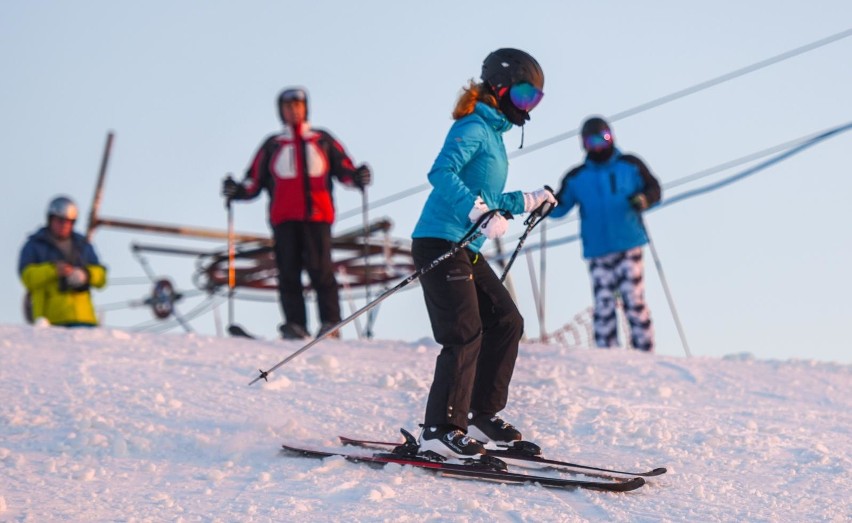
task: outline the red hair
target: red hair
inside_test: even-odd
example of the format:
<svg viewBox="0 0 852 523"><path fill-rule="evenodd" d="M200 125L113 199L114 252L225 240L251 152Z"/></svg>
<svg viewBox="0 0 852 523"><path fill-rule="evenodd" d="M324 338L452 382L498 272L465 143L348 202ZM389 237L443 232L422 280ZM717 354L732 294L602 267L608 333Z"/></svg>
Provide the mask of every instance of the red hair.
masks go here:
<svg viewBox="0 0 852 523"><path fill-rule="evenodd" d="M482 102L496 108L498 104L495 97L483 83L477 83L471 80L468 86L464 87L462 93L457 101L452 114L453 119L456 120L473 113L476 102Z"/></svg>

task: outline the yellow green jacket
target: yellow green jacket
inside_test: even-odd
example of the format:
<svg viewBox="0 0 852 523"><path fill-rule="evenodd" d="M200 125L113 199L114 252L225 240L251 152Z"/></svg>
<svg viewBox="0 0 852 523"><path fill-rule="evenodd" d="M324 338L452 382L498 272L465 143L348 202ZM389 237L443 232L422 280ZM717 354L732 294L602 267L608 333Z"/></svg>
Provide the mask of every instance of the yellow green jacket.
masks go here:
<svg viewBox="0 0 852 523"><path fill-rule="evenodd" d="M91 297L90 288L103 288L106 283L106 268L101 264L93 247L83 236L75 232L72 236L73 251L71 259L67 259L53 242L47 228L42 228L28 238L20 253L18 270L22 281L30 296L33 320L44 317L53 325L98 325ZM83 268L88 274L88 282L83 288L72 289L65 280L58 275L55 263L59 261L63 261L77 267Z"/></svg>

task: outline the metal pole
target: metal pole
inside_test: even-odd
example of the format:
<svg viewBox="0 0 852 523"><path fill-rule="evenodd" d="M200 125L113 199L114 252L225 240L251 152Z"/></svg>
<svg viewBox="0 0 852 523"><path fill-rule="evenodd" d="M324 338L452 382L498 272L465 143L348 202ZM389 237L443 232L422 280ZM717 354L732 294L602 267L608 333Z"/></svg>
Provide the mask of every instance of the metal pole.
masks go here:
<svg viewBox="0 0 852 523"><path fill-rule="evenodd" d="M546 343L546 324L546 276L547 228L546 223L542 223L540 231L541 242L540 257L540 279L539 283L540 287L539 296L539 315L540 337Z"/></svg>
<svg viewBox="0 0 852 523"><path fill-rule="evenodd" d="M97 214L99 209L106 173L108 161L111 153L111 149L114 136L113 132L109 131L107 137L95 191L92 204L89 215L86 236L87 240L91 242L94 231L98 224Z"/></svg>
<svg viewBox="0 0 852 523"><path fill-rule="evenodd" d="M226 200L227 214L228 238L228 318L228 323L229 327L234 324L234 311L233 298L235 286L235 254L234 229L233 206L230 198Z"/></svg>
<svg viewBox="0 0 852 523"><path fill-rule="evenodd" d="M680 321L667 281L658 255L650 234L645 223L640 213L640 222L645 232L650 250L668 302L674 320L687 358L692 356L685 336L684 330Z"/></svg>
<svg viewBox="0 0 852 523"><path fill-rule="evenodd" d="M228 228L227 234L228 252L228 333L235 337L255 338L255 337L238 324L234 323L234 296L236 284L235 263L235 246L234 217L232 200L228 197L226 201Z"/></svg>
<svg viewBox="0 0 852 523"><path fill-rule="evenodd" d="M362 198L362 217L364 233L363 239L364 245L363 251L364 267L365 302L369 303L371 298L370 281L370 242L369 244L370 232L368 210L369 210L367 188L361 186ZM373 335L372 330L374 315L372 311L368 315L363 334L366 339L372 339Z"/></svg>

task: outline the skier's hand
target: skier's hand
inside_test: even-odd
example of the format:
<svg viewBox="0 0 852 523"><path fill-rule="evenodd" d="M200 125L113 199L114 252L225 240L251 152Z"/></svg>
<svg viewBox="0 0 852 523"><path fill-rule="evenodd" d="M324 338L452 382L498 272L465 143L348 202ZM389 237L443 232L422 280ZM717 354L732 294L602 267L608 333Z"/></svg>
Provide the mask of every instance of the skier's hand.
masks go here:
<svg viewBox="0 0 852 523"><path fill-rule="evenodd" d="M489 239L494 239L502 237L507 232L509 225L507 219L498 212L495 212L480 226L484 235Z"/></svg>
<svg viewBox="0 0 852 523"><path fill-rule="evenodd" d="M367 186L371 184L372 180L372 173L370 168L367 164L363 164L358 167L353 175L352 179L355 186L362 189Z"/></svg>
<svg viewBox="0 0 852 523"><path fill-rule="evenodd" d="M56 270L58 277L63 278L67 278L67 277L73 269L73 266L64 261L56 261L55 264Z"/></svg>
<svg viewBox="0 0 852 523"><path fill-rule="evenodd" d="M89 281L89 275L85 269L78 267L73 267L67 276L66 280L70 288L77 290L81 290L85 288Z"/></svg>
<svg viewBox="0 0 852 523"><path fill-rule="evenodd" d="M485 204L481 197L477 197L471 210L468 215L469 219L472 223L476 223L482 215L489 211L487 204Z"/></svg>
<svg viewBox="0 0 852 523"><path fill-rule="evenodd" d="M482 223L480 227L484 235L490 239L495 239L504 235L508 229L508 221L499 212L495 212ZM476 223L486 213L490 210L481 197L477 197L471 210L468 216L471 222Z"/></svg>
<svg viewBox="0 0 852 523"><path fill-rule="evenodd" d="M229 176L223 181L221 193L223 197L229 200L233 200L240 199L245 193L244 187L230 176Z"/></svg>
<svg viewBox="0 0 852 523"><path fill-rule="evenodd" d="M647 198L643 193L638 193L631 197L629 201L632 207L638 211L641 212L647 209L649 206Z"/></svg>
<svg viewBox="0 0 852 523"><path fill-rule="evenodd" d="M552 192L546 188L544 188L524 194L524 212L530 212L540 208L543 204L548 204L551 206L556 206L558 202Z"/></svg>

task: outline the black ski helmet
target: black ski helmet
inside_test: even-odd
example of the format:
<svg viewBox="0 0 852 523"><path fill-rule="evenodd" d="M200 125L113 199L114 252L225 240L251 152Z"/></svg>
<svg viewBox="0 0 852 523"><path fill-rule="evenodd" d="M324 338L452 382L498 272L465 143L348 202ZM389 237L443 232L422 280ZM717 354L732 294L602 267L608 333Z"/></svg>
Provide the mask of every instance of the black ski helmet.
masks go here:
<svg viewBox="0 0 852 523"><path fill-rule="evenodd" d="M49 203L47 210L47 220L49 224L51 217L57 217L72 221L76 220L78 216L78 209L75 203L68 196L59 196L52 199Z"/></svg>
<svg viewBox="0 0 852 523"><path fill-rule="evenodd" d="M277 111L282 122L286 125L281 107L284 102L299 101L304 102L306 110L305 115L306 121L308 118L308 94L305 88L296 86L298 87L288 87L281 91L277 99Z"/></svg>
<svg viewBox="0 0 852 523"><path fill-rule="evenodd" d="M529 54L521 50L510 48L501 48L489 54L485 59L482 65L481 79L485 82L496 92L505 87L509 87L518 83L528 82L537 88L543 91L544 81L544 74L538 62Z"/></svg>
<svg viewBox="0 0 852 523"><path fill-rule="evenodd" d="M529 120L529 113L514 106L509 100L507 95L508 89L517 84L528 83L543 92L544 82L544 73L538 62L532 56L525 52L514 48L501 48L489 54L482 63L481 80L488 86L498 99L498 104L501 110L514 125L524 125L525 121Z"/></svg>
<svg viewBox="0 0 852 523"><path fill-rule="evenodd" d="M607 160L611 157L614 150L614 136L608 123L602 117L596 116L587 119L583 124L581 128L581 143L583 148L587 153L590 159L597 162L602 162ZM588 138L596 136L600 136L604 139L596 138L600 142L595 146L589 146Z"/></svg>
<svg viewBox="0 0 852 523"><path fill-rule="evenodd" d="M603 118L595 116L587 119L583 124L581 130L581 137L584 139L592 135L608 132L611 134L611 130L609 125Z"/></svg>

